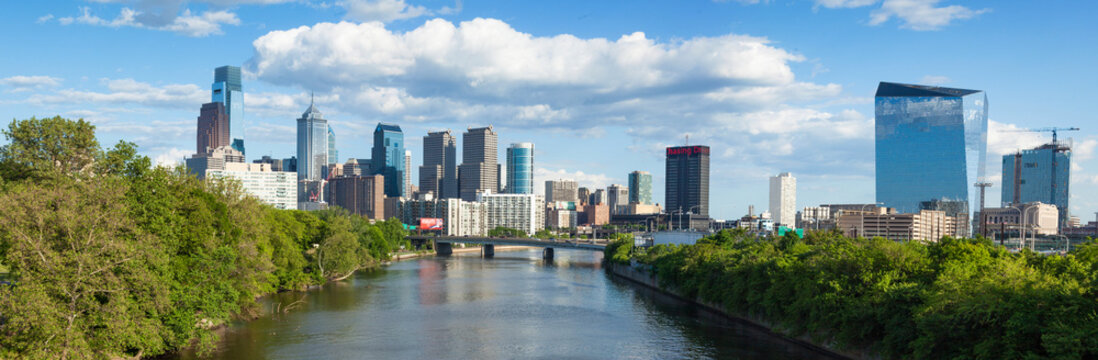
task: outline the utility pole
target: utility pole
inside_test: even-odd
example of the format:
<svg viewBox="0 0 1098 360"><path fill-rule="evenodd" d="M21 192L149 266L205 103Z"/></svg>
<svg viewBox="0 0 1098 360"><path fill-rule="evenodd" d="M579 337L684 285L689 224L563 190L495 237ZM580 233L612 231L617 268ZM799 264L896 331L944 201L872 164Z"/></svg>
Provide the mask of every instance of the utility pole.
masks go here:
<svg viewBox="0 0 1098 360"><path fill-rule="evenodd" d="M981 180L973 185L979 189L979 213L981 214L980 225L980 234L986 237L986 219L983 215L985 207L985 192L986 188L992 186L992 183Z"/></svg>

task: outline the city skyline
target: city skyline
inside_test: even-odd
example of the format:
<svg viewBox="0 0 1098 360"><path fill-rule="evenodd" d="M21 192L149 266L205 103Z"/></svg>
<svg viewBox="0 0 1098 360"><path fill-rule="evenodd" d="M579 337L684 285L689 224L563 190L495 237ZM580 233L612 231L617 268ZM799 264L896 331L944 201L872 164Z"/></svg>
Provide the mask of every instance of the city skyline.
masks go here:
<svg viewBox="0 0 1098 360"><path fill-rule="evenodd" d="M971 11L967 17L944 17L945 23L930 24L900 13L874 24L868 14L887 10L881 4L841 9L810 2L783 7L775 4L705 3L680 6L644 4L620 13L598 6L564 2L549 10L530 4L466 4L460 11L442 13L443 3L408 1L401 16L372 23L339 6L323 9L297 4L216 6L184 2L178 14L231 13L235 23L213 23L205 35L140 23L109 25L124 6L142 12L141 4L90 3L12 4L5 14L11 44L50 44L34 63L18 58L4 59L0 87L8 101L0 104L12 118L55 115L87 118L99 127L103 144L123 139L137 142L143 154L175 162L193 153L197 111L209 98L211 69L227 64L243 66L248 162L267 154L279 159L294 156L292 129L312 90L338 138L342 157L369 158L369 134L377 122L396 123L406 130L407 149L419 149L427 131L495 125L500 143L531 142L537 145L534 183L568 177L591 189L626 183L629 170L652 172L654 189L664 188L662 148L686 143L709 145L713 150L712 217L737 218L751 205L765 210L767 176L787 171L799 174L797 208L835 202L873 202L873 90L880 80L985 90L990 96L987 174L994 186L987 190L989 207L1000 203L1002 155L1048 143L1047 133L1001 133L1001 129L1076 125L1084 130L1074 134L1071 211L1085 219L1098 207L1098 164L1092 154L1098 141L1081 104L1094 95L1092 69L1072 64L1094 62L1094 52L1073 46L1030 45L1038 50L1010 56L988 43L963 44L942 40L960 35L981 40L993 32L1017 40L1045 39L1056 44L1095 33L1094 27L1066 28L1068 22L1033 19L1028 14L1052 13L1068 17L1088 12L1056 4L1036 10L1033 5L945 1L927 6L937 9L955 6ZM582 41L581 54L619 54L632 43L667 63L658 66L642 61L625 72L613 67L608 76L547 70L529 80L544 89L542 99L513 95L529 90L497 63L468 63L498 70L475 79L464 63L446 69L467 85L478 79L479 87L466 98L453 91L457 83L411 81L428 74L396 64L351 71L355 81L332 77L347 69L320 64L330 53L325 43L305 42L289 55L276 55L276 41L342 32L367 35L415 34L427 38L476 30L494 34L525 34L553 45L555 36L569 34ZM757 77L721 72L728 69L697 60L668 57L669 50L684 50L687 44L730 45L734 39L758 46L759 54L729 48L728 63L743 67L758 60ZM107 62L93 54L121 43L144 51ZM673 28L635 14L654 12L673 18L693 17L689 25ZM783 29L766 23L769 18L795 16L802 20ZM721 85L715 88L676 79L692 73ZM650 70L662 70L670 83L645 83ZM284 66L295 57L312 69L296 72ZM524 42L510 44L511 48L547 58ZM1049 64L1050 72L1025 72L1033 63ZM265 12L302 14L268 21ZM401 59L404 54L378 49L383 59ZM417 171L424 155L414 150L411 163ZM841 45L824 39L838 33L848 37ZM86 58L87 65L66 63L73 55ZM653 191L653 202L665 204L663 191ZM854 59L852 54L877 54L872 61ZM1025 26L1001 26L1025 16ZM942 51L954 54L949 61L938 60ZM598 39L606 39L608 48L595 48ZM829 29L813 36L812 28ZM603 64L613 57L594 57ZM579 22L575 13L590 14ZM534 12L546 20L530 19Z"/></svg>

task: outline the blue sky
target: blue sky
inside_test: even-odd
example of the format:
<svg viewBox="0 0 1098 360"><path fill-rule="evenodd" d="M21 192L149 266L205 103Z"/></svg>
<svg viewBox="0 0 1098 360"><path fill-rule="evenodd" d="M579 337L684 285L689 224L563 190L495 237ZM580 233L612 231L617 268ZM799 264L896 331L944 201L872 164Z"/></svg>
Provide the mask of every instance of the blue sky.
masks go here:
<svg viewBox="0 0 1098 360"><path fill-rule="evenodd" d="M509 142L535 142L536 181L571 177L592 188L624 182L632 169L653 172L655 200L663 203L663 147L685 142L712 146L711 208L715 218L737 218L749 207L767 208L767 177L788 170L798 178L798 206L873 201L873 93L879 81L920 83L985 90L990 102L989 173L993 175L988 204L999 203L999 164L1002 153L1038 144L1049 135L999 131L1017 128L1076 125L1084 130L1067 134L1076 144L1072 178L1072 212L1090 220L1098 209L1098 126L1088 105L1095 96L1098 26L1091 18L1098 5L1085 1L827 0L783 1L455 1L377 0L317 1L255 0L98 0L5 3L0 14L0 35L8 55L0 58L0 113L12 118L59 115L87 119L98 125L101 142L136 141L145 154L166 163L193 153L195 122L201 104L208 101L214 66L244 66L249 159L265 155L288 157L294 154L294 122L308 105L310 91L336 131L341 157L368 157L373 126L380 121L401 124L418 168L422 137L429 130L494 125L500 134L500 155Z"/></svg>

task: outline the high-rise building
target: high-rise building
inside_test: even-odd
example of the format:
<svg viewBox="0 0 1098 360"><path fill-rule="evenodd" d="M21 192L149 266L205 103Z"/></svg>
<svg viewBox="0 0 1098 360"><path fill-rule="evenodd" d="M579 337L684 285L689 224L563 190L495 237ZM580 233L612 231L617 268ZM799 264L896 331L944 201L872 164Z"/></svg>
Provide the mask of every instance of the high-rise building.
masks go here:
<svg viewBox="0 0 1098 360"><path fill-rule="evenodd" d="M533 194L534 186L533 180L534 164L534 143L524 142L522 143L513 143L507 150L507 183L505 188L505 192L515 194Z"/></svg>
<svg viewBox="0 0 1098 360"><path fill-rule="evenodd" d="M605 189L597 189L591 193L590 198L588 201L588 204L593 205L608 205L608 198L607 193Z"/></svg>
<svg viewBox="0 0 1098 360"><path fill-rule="evenodd" d="M487 207L487 226L489 230L499 227L503 227L521 230L531 235L545 227L545 206L542 196L533 194L493 194L489 192L479 192L477 201L485 203Z"/></svg>
<svg viewBox="0 0 1098 360"><path fill-rule="evenodd" d="M469 128L464 135L462 162L460 166L460 197L466 201L476 201L478 191L488 190L494 192L498 190L498 175L497 146L498 136L491 126L480 128Z"/></svg>
<svg viewBox="0 0 1098 360"><path fill-rule="evenodd" d="M1054 205L1059 209L1058 226L1063 229L1069 218L1069 196L1071 157L1072 151L1068 142L1059 141L1043 145L1033 149L1024 150L1017 153L1004 155L1002 159L1002 201L1006 203L1019 204L1034 202Z"/></svg>
<svg viewBox="0 0 1098 360"><path fill-rule="evenodd" d="M385 197L383 193L384 178L381 174L371 176L347 176L335 177L329 180L326 188L329 205L341 207L353 213L365 216L370 219L379 220L384 220L384 201Z"/></svg>
<svg viewBox="0 0 1098 360"><path fill-rule="evenodd" d="M421 192L433 192L437 198L454 198L459 197L456 161L456 139L449 130L437 132L430 132L423 138L423 164L420 168L419 175L419 187Z"/></svg>
<svg viewBox="0 0 1098 360"><path fill-rule="evenodd" d="M625 211L628 204L629 188L618 184L613 184L608 186L606 191L607 197L607 204L609 207L610 214L621 214Z"/></svg>
<svg viewBox="0 0 1098 360"><path fill-rule="evenodd" d="M273 172L274 171L283 171L292 172L296 173L296 170L284 170L283 163L283 159L276 159L272 158L268 155L264 155L259 159L253 160L253 163L260 164L269 164Z"/></svg>
<svg viewBox="0 0 1098 360"><path fill-rule="evenodd" d="M652 195L652 179L651 174L646 171L632 171L628 177L628 183L629 195L628 199L629 203L649 204L653 204Z"/></svg>
<svg viewBox="0 0 1098 360"><path fill-rule="evenodd" d="M372 152L372 173L383 175L385 179L385 196L397 198L404 196L405 153L403 145L403 134L399 125L380 123L375 127Z"/></svg>
<svg viewBox="0 0 1098 360"><path fill-rule="evenodd" d="M691 146L669 147L666 150L666 160L665 209L668 213L677 212L686 212L707 217L709 209L709 176L710 148L706 146Z"/></svg>
<svg viewBox="0 0 1098 360"><path fill-rule="evenodd" d="M585 187L577 187L577 206L581 206L586 205L590 202L590 199L592 194L589 188Z"/></svg>
<svg viewBox="0 0 1098 360"><path fill-rule="evenodd" d="M328 134L328 158L329 164L335 164L339 162L339 156L338 151L336 145L336 140L334 132L331 126L329 125L327 130Z"/></svg>
<svg viewBox="0 0 1098 360"><path fill-rule="evenodd" d="M411 197L413 195L411 179L411 150L405 150L404 157L404 188L403 194L407 197Z"/></svg>
<svg viewBox="0 0 1098 360"><path fill-rule="evenodd" d="M297 121L297 171L299 180L319 181L325 178L325 169L329 163L328 154L328 125L327 121L312 102L309 107Z"/></svg>
<svg viewBox="0 0 1098 360"><path fill-rule="evenodd" d="M197 139L196 153L204 153L211 149L230 145L229 138L229 124L228 115L223 104L218 102L210 102L202 105L199 116L197 120Z"/></svg>
<svg viewBox="0 0 1098 360"><path fill-rule="evenodd" d="M241 68L235 66L224 66L215 68L212 89L211 102L218 102L223 104L228 118L229 126L229 134L232 140L231 146L242 153L246 153L244 144L245 134L244 96L242 91Z"/></svg>
<svg viewBox="0 0 1098 360"><path fill-rule="evenodd" d="M229 178L239 182L244 193L272 206L279 209L296 209L298 200L297 185L294 173L273 170L271 164L265 163L245 163L242 153L226 145L216 148L210 148L203 152L194 155L185 161L187 168L200 179L215 178Z"/></svg>
<svg viewBox="0 0 1098 360"><path fill-rule="evenodd" d="M915 213L928 208L923 205L943 205L947 216L968 216L972 204L979 205L974 193L968 191L977 182L985 182L987 135L987 97L983 91L881 82L877 90L875 101L876 200L902 213Z"/></svg>
<svg viewBox="0 0 1098 360"><path fill-rule="evenodd" d="M790 227L796 226L796 178L786 171L776 176L770 177L769 210L773 216L774 222L780 225Z"/></svg>
<svg viewBox="0 0 1098 360"><path fill-rule="evenodd" d="M578 200L577 191L577 183L572 180L565 180L549 180L545 182L545 195L546 201L550 203L557 202L575 202Z"/></svg>

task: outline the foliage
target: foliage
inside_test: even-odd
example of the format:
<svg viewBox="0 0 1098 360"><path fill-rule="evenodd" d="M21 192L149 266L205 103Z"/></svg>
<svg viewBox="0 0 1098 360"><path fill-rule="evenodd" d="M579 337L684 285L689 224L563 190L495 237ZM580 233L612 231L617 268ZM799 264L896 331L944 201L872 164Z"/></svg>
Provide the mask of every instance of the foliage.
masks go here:
<svg viewBox="0 0 1098 360"><path fill-rule="evenodd" d="M14 121L4 133L10 142L0 148L0 260L10 271L9 278L15 285L0 289L0 358L130 358L155 356L197 344L200 353L211 350L216 340L215 328L236 318L254 317L258 310L255 298L279 290L298 290L349 276L357 270L376 266L376 258L388 259L390 250L406 243L404 229L394 220L373 224L364 217L337 210L313 213L294 210L277 210L243 194L236 182L217 180L201 181L180 168L153 168L132 143L122 142L107 150L98 149L92 124L57 118Z"/></svg>
<svg viewBox="0 0 1098 360"><path fill-rule="evenodd" d="M534 235L535 238L542 239L548 239L553 238L556 236L551 230L547 229L542 229L537 231Z"/></svg>
<svg viewBox="0 0 1098 360"><path fill-rule="evenodd" d="M605 258L613 263L624 264L628 264L630 261L630 257L634 249L634 237L630 234L616 234L610 238L612 239L605 249Z"/></svg>
<svg viewBox="0 0 1098 360"><path fill-rule="evenodd" d="M524 231L500 226L495 228L488 231L488 236L493 237L522 238L526 238L529 235Z"/></svg>
<svg viewBox="0 0 1098 360"><path fill-rule="evenodd" d="M726 230L699 240L695 245L670 246L660 245L630 252L625 242L617 241L606 247L606 259L620 264L633 260L653 267L663 286L675 289L683 295L720 305L732 314L768 320L790 335L805 335L849 349L867 349L886 358L952 359L1049 358L1095 358L1098 354L1098 243L1084 244L1067 256L1044 256L1026 251L1020 254L1010 253L984 239L943 239L935 244L898 243L882 239L850 239L837 232L809 232L802 240L794 236L757 239L738 229Z"/></svg>

